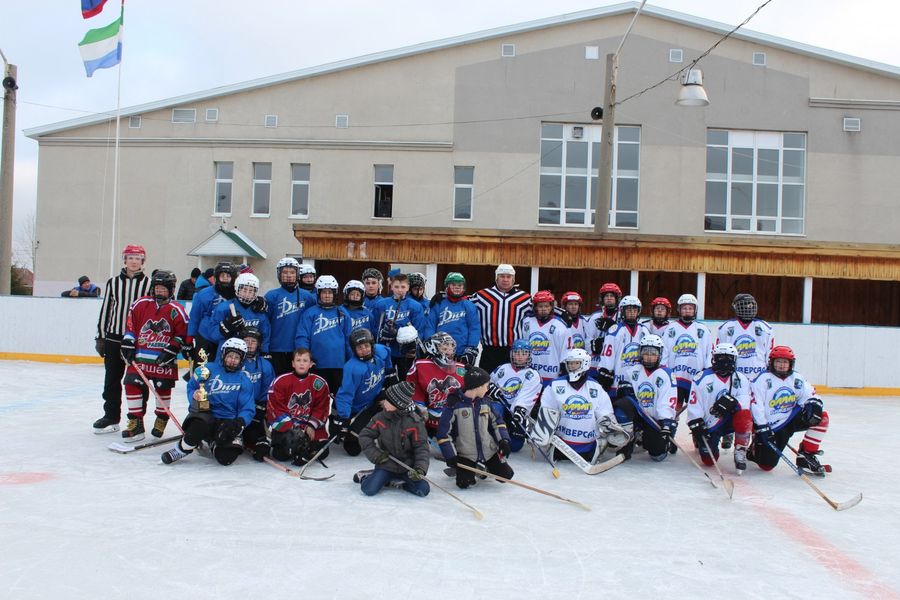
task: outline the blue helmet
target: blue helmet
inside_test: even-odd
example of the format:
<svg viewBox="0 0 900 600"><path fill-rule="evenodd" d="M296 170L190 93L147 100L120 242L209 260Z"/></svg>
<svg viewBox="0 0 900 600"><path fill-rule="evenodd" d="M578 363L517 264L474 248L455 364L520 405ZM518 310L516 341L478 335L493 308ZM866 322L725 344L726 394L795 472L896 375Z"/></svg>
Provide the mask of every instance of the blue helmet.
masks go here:
<svg viewBox="0 0 900 600"><path fill-rule="evenodd" d="M532 363L531 345L526 339L516 339L511 347L510 354L510 363L517 368L526 368L531 367Z"/></svg>

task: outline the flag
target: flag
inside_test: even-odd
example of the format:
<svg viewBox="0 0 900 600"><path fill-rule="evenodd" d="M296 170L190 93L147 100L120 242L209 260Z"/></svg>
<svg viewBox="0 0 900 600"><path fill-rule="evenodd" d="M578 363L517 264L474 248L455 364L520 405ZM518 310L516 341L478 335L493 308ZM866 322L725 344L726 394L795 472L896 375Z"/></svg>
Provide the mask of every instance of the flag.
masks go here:
<svg viewBox="0 0 900 600"><path fill-rule="evenodd" d="M102 11L107 0L81 0L82 12L83 18L87 19L97 15Z"/></svg>
<svg viewBox="0 0 900 600"><path fill-rule="evenodd" d="M91 77L95 69L112 67L120 63L122 50L120 33L121 34L122 16L110 24L101 28L89 30L79 44L79 48L85 67L87 76Z"/></svg>

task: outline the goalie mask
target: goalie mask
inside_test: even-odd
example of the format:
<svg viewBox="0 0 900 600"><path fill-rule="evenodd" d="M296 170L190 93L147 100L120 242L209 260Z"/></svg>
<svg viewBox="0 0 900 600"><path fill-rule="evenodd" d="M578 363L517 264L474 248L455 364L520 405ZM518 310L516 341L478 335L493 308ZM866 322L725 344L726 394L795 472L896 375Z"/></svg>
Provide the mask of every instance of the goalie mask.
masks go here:
<svg viewBox="0 0 900 600"><path fill-rule="evenodd" d="M659 336L651 334L643 337L640 342L640 362L646 369L651 371L657 369L660 365L663 348L663 341Z"/></svg>
<svg viewBox="0 0 900 600"><path fill-rule="evenodd" d="M591 356L583 349L576 348L569 350L566 354L564 360L569 382L574 382L578 381L589 370L590 366Z"/></svg>
<svg viewBox="0 0 900 600"><path fill-rule="evenodd" d="M738 354L735 346L730 343L720 343L715 346L712 352L712 356L711 365L713 370L718 376L723 377L731 376L735 371Z"/></svg>
<svg viewBox="0 0 900 600"><path fill-rule="evenodd" d="M259 279L253 273L241 273L235 281L235 294L240 303L245 306L252 304L257 299L259 288Z"/></svg>
<svg viewBox="0 0 900 600"><path fill-rule="evenodd" d="M532 355L530 343L526 340L522 339L518 339L512 344L510 352L510 363L517 369L529 368L532 364Z"/></svg>
<svg viewBox="0 0 900 600"><path fill-rule="evenodd" d="M732 303L732 307L739 320L749 322L757 316L758 308L757 302L751 294L745 293L738 293L735 297Z"/></svg>
<svg viewBox="0 0 900 600"><path fill-rule="evenodd" d="M427 356L439 366L445 369L449 369L456 364L455 360L456 342L450 335L445 332L438 332L425 341L424 348Z"/></svg>

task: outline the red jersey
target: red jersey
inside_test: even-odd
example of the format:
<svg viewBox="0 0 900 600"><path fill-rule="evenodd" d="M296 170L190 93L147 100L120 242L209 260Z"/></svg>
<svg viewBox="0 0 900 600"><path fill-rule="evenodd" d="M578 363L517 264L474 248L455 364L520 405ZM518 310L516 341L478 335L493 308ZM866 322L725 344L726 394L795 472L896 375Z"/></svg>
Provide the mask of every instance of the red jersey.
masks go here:
<svg viewBox="0 0 900 600"><path fill-rule="evenodd" d="M327 382L320 376L310 373L302 378L293 373L286 373L275 379L269 388L267 400L266 418L269 425L285 415L289 415L294 427L311 427L315 430L314 441L327 440L325 427L331 407L331 399Z"/></svg>
<svg viewBox="0 0 900 600"><path fill-rule="evenodd" d="M442 368L430 359L419 359L413 363L405 379L414 385L413 400L419 405L428 409L428 421L439 419L448 397L451 392L456 389L462 389L465 370L464 365L458 362L448 370Z"/></svg>
<svg viewBox="0 0 900 600"><path fill-rule="evenodd" d="M187 334L188 315L179 303L170 301L160 305L152 296L144 296L135 301L128 312L124 337L135 339L135 362L140 363L141 369L148 378L173 380L178 378L177 363L161 367L155 363L163 348L171 344L180 347L185 345L190 339ZM135 373L134 367L129 365L128 372Z"/></svg>

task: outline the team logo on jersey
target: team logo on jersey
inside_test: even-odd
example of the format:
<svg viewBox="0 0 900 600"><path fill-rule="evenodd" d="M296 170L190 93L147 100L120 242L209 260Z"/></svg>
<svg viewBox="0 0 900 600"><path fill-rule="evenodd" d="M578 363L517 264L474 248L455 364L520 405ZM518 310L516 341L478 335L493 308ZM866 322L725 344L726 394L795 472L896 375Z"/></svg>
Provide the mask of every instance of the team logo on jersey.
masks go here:
<svg viewBox="0 0 900 600"><path fill-rule="evenodd" d="M799 379L795 378L794 381L794 388L798 390L802 389L803 385L803 382Z"/></svg>
<svg viewBox="0 0 900 600"><path fill-rule="evenodd" d="M255 384L261 379L262 373L261 371L252 372L245 369L242 371L247 375L251 382Z"/></svg>
<svg viewBox="0 0 900 600"><path fill-rule="evenodd" d="M634 342L633 342L626 345L621 354L620 359L624 365L632 365L637 364L639 357L639 344Z"/></svg>
<svg viewBox="0 0 900 600"><path fill-rule="evenodd" d="M598 393L596 389L590 389L589 392L591 398L596 398L598 397Z"/></svg>
<svg viewBox="0 0 900 600"><path fill-rule="evenodd" d="M503 383L502 389L504 397L511 401L522 387L522 380L517 377L513 377Z"/></svg>
<svg viewBox="0 0 900 600"><path fill-rule="evenodd" d="M368 315L364 315L358 318L351 317L351 330L366 326L370 319Z"/></svg>
<svg viewBox="0 0 900 600"><path fill-rule="evenodd" d="M292 314L301 310L305 302L299 303L291 302L287 297L283 297L276 307L275 319L280 319L288 315Z"/></svg>
<svg viewBox="0 0 900 600"><path fill-rule="evenodd" d="M314 390L318 391L322 389L324 387L325 383L323 379L316 377L313 382L313 386Z"/></svg>
<svg viewBox="0 0 900 600"><path fill-rule="evenodd" d="M311 335L317 335L323 332L334 328L338 326L339 319L337 316L333 318L327 318L324 314L320 314L314 319L315 328Z"/></svg>
<svg viewBox="0 0 900 600"><path fill-rule="evenodd" d="M288 402L287 406L289 413L293 416L297 416L305 412L311 403L311 392L307 390L301 393L293 393Z"/></svg>
<svg viewBox="0 0 900 600"><path fill-rule="evenodd" d="M526 380L528 380L533 379L534 375L534 372L530 370L529 370L525 372L524 376Z"/></svg>
<svg viewBox="0 0 900 600"><path fill-rule="evenodd" d="M762 328L762 327L758 325L756 326L755 327L755 333L757 337L761 337L763 333Z"/></svg>
<svg viewBox="0 0 900 600"><path fill-rule="evenodd" d="M706 387L707 394L708 393L713 393L714 386L713 383L708 383Z"/></svg>
<svg viewBox="0 0 900 600"><path fill-rule="evenodd" d="M556 386L555 388L555 392L558 394L564 394L565 392L565 387L563 386Z"/></svg>
<svg viewBox="0 0 900 600"><path fill-rule="evenodd" d="M773 412L785 414L790 413L797 403L797 397L793 390L788 387L782 387L777 389L769 402L769 406Z"/></svg>
<svg viewBox="0 0 900 600"><path fill-rule="evenodd" d="M667 332L668 337L673 338L675 337L676 333L675 329L671 328L669 328Z"/></svg>
<svg viewBox="0 0 900 600"><path fill-rule="evenodd" d="M689 335L685 334L680 336L676 341L672 349L673 353L680 357L689 356L696 356L698 345L695 339Z"/></svg>
<svg viewBox="0 0 900 600"><path fill-rule="evenodd" d="M648 382L643 382L638 388L636 392L636 396L639 404L645 411L654 407L656 392L655 388Z"/></svg>
<svg viewBox="0 0 900 600"><path fill-rule="evenodd" d="M529 341L532 351L532 355L543 355L549 353L550 341L542 332L536 332L529 336Z"/></svg>
<svg viewBox="0 0 900 600"><path fill-rule="evenodd" d="M455 378L451 376L447 376L443 380L431 379L426 389L426 393L429 399L429 410L442 410L446 405L447 397L452 391L461 387L459 381Z"/></svg>
<svg viewBox="0 0 900 600"><path fill-rule="evenodd" d="M591 413L593 407L589 401L581 396L571 396L566 402L562 404L561 409L566 415L568 417L577 419L584 418Z"/></svg>
<svg viewBox="0 0 900 600"><path fill-rule="evenodd" d="M664 381L661 377L657 377L655 381L655 382L657 388L661 388L663 386L664 382Z"/></svg>
<svg viewBox="0 0 900 600"><path fill-rule="evenodd" d="M437 324L438 327L450 323L463 319L466 315L465 310L453 311L448 307L447 307L439 313L439 320Z"/></svg>
<svg viewBox="0 0 900 600"><path fill-rule="evenodd" d="M359 394L365 394L373 390L382 382L384 374L384 369L382 368L376 371L372 371L362 382L363 386Z"/></svg>
<svg viewBox="0 0 900 600"><path fill-rule="evenodd" d="M384 315L385 319L388 320L394 321L397 326L399 326L400 322L408 318L410 314L410 310L397 310L391 306L390 308L386 309Z"/></svg>
<svg viewBox="0 0 900 600"><path fill-rule="evenodd" d="M206 382L208 392L212 394L232 392L235 391L239 391L241 387L240 383L227 383L221 380L218 375L217 375Z"/></svg>
<svg viewBox="0 0 900 600"><path fill-rule="evenodd" d="M741 335L735 340L734 344L737 350L739 358L749 358L754 356L756 352L756 340L752 337L748 335Z"/></svg>
<svg viewBox="0 0 900 600"><path fill-rule="evenodd" d="M584 337L578 333L573 333L572 336L573 348L578 349L585 349L586 346Z"/></svg>
<svg viewBox="0 0 900 600"><path fill-rule="evenodd" d="M148 319L142 326L138 336L137 344L146 347L161 347L167 345L169 341L171 329L169 322L165 319L161 319L154 321Z"/></svg>

